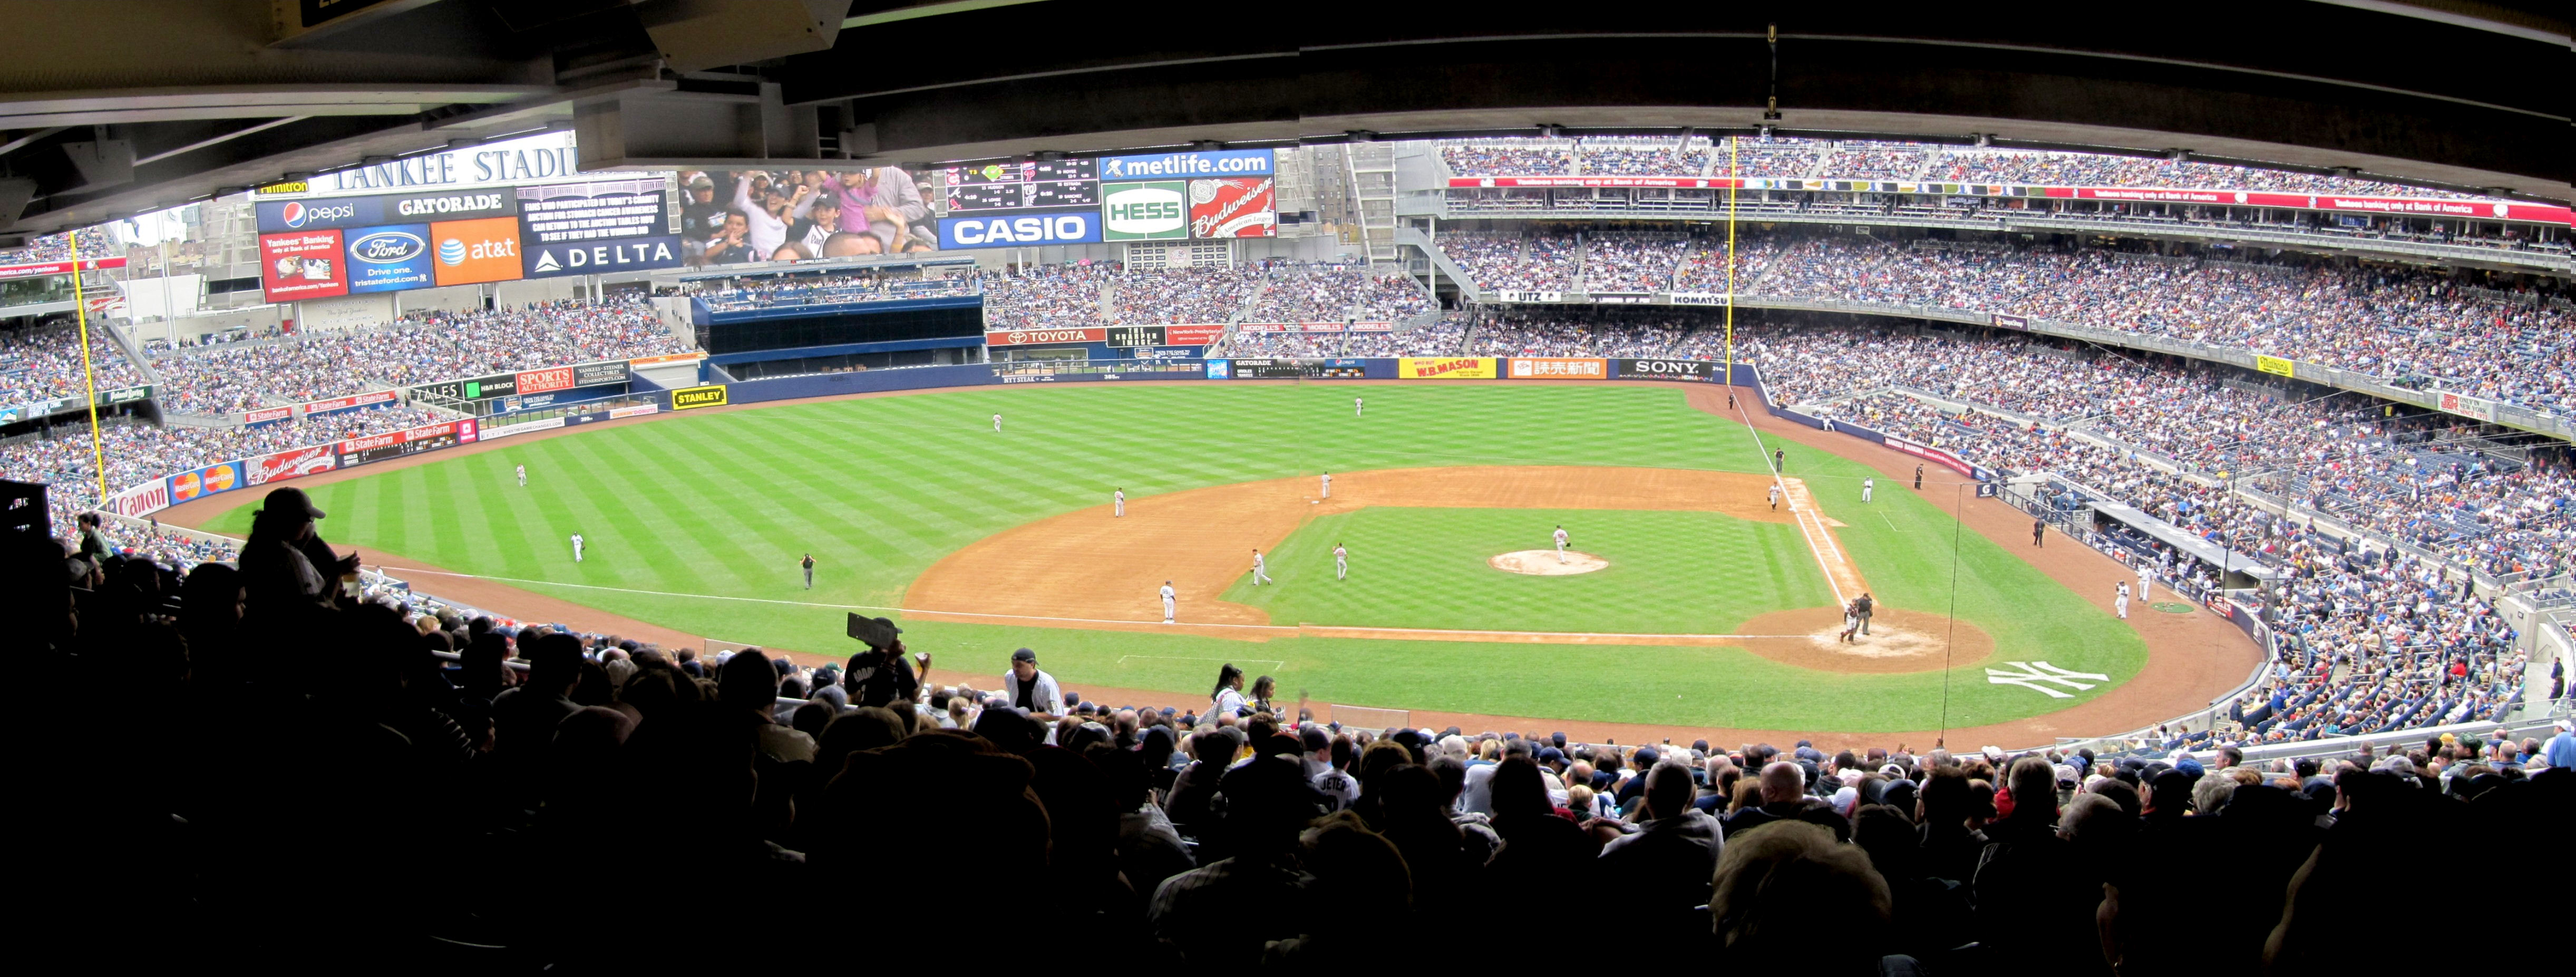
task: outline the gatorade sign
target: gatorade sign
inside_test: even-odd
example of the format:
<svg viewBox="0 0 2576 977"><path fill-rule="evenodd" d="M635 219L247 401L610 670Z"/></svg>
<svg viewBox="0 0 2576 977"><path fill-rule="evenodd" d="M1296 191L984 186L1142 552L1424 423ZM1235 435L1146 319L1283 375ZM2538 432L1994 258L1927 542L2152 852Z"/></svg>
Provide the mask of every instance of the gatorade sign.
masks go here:
<svg viewBox="0 0 2576 977"><path fill-rule="evenodd" d="M1105 183L1101 185L1104 241L1172 239L1189 238L1188 187L1186 182L1176 180L1129 183Z"/></svg>

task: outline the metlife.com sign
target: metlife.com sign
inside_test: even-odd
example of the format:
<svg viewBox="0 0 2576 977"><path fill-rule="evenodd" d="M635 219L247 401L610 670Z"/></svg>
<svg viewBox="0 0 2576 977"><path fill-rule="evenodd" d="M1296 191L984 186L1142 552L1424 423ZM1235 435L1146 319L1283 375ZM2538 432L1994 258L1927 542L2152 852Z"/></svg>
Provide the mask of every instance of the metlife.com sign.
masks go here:
<svg viewBox="0 0 2576 977"><path fill-rule="evenodd" d="M1098 177L1101 181L1201 177L1268 176L1274 174L1273 151L1261 149L1109 156L1098 159Z"/></svg>

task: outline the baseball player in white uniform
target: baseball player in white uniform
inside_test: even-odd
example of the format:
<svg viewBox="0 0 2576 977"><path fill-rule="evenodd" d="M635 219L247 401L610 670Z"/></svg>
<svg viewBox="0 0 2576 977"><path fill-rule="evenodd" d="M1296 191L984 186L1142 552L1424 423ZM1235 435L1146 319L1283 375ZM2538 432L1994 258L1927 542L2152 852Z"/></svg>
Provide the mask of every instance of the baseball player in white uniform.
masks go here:
<svg viewBox="0 0 2576 977"><path fill-rule="evenodd" d="M1560 524L1553 532L1553 540L1560 563L1567 563L1566 550L1569 538L1567 533Z"/></svg>
<svg viewBox="0 0 2576 977"><path fill-rule="evenodd" d="M2127 581L2123 580L2116 584L2115 604L2118 617L2124 620L2128 618L2128 610L2131 594L2131 590Z"/></svg>
<svg viewBox="0 0 2576 977"><path fill-rule="evenodd" d="M1176 593L1171 581L1167 580L1158 591L1162 604L1165 624L1171 624L1175 622L1176 599Z"/></svg>
<svg viewBox="0 0 2576 977"><path fill-rule="evenodd" d="M527 483L527 475L525 465L521 464L516 466L516 474L518 483L521 487L525 487Z"/></svg>
<svg viewBox="0 0 2576 977"><path fill-rule="evenodd" d="M1355 396L1354 401L1354 405L1355 417L1364 417L1364 398Z"/></svg>
<svg viewBox="0 0 2576 977"><path fill-rule="evenodd" d="M1253 552L1252 576L1254 585L1259 585L1271 582L1266 573L1266 561L1261 552L1256 549Z"/></svg>
<svg viewBox="0 0 2576 977"><path fill-rule="evenodd" d="M575 532L569 537L576 563L582 562L585 540L582 534Z"/></svg>
<svg viewBox="0 0 2576 977"><path fill-rule="evenodd" d="M1114 517L1123 517L1126 498L1122 488L1117 488L1113 493Z"/></svg>
<svg viewBox="0 0 2576 977"><path fill-rule="evenodd" d="M2150 600L2155 571L2155 566L2142 560L2138 568L2139 581L2138 588L2138 596L2141 601Z"/></svg>
<svg viewBox="0 0 2576 977"><path fill-rule="evenodd" d="M1345 547L1338 542L1333 550L1336 567L1337 580L1345 580L1347 576L1347 552Z"/></svg>
<svg viewBox="0 0 2576 977"><path fill-rule="evenodd" d="M1861 495L1861 500L1865 503L1869 503L1872 499L1874 491L1874 478L1865 478Z"/></svg>
<svg viewBox="0 0 2576 977"><path fill-rule="evenodd" d="M1775 482L1769 486L1767 494L1769 505L1772 510L1777 510L1782 491L1779 483Z"/></svg>
<svg viewBox="0 0 2576 977"><path fill-rule="evenodd" d="M1332 477L1328 471L1321 475L1320 493L1322 498L1329 498L1332 481Z"/></svg>
<svg viewBox="0 0 2576 977"><path fill-rule="evenodd" d="M1002 432L1002 414L996 413L991 416L992 429L997 433Z"/></svg>

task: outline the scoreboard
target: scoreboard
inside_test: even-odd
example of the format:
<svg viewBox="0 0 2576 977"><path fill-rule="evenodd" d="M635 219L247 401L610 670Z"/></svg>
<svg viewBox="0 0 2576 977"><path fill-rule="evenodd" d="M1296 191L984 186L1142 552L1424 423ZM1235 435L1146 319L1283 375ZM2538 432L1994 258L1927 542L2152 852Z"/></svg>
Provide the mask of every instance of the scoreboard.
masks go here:
<svg viewBox="0 0 2576 977"><path fill-rule="evenodd" d="M947 168L944 195L947 213L986 213L1099 206L1100 201L1096 159L1072 158Z"/></svg>

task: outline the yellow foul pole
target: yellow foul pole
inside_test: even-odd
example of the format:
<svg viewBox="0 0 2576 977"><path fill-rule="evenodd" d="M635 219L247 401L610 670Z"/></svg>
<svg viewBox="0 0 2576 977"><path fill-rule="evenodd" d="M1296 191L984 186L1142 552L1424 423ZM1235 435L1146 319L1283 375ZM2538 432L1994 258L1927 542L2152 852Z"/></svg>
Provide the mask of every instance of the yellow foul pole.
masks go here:
<svg viewBox="0 0 2576 977"><path fill-rule="evenodd" d="M1726 262L1727 262L1725 320L1726 340L1725 349L1726 371L1724 383L1733 386L1733 323L1735 307L1735 290L1737 214L1737 189L1740 185L1739 136L1729 136L1729 172Z"/></svg>
<svg viewBox="0 0 2576 977"><path fill-rule="evenodd" d="M86 303L82 285L82 267L77 240L77 230L65 232L70 247L72 274L74 279L76 314L85 379L85 391L94 457L94 470L96 474L96 493L94 506L102 508L107 505L108 495L103 456L103 446L98 423L94 368L91 359L90 337L86 317Z"/></svg>

